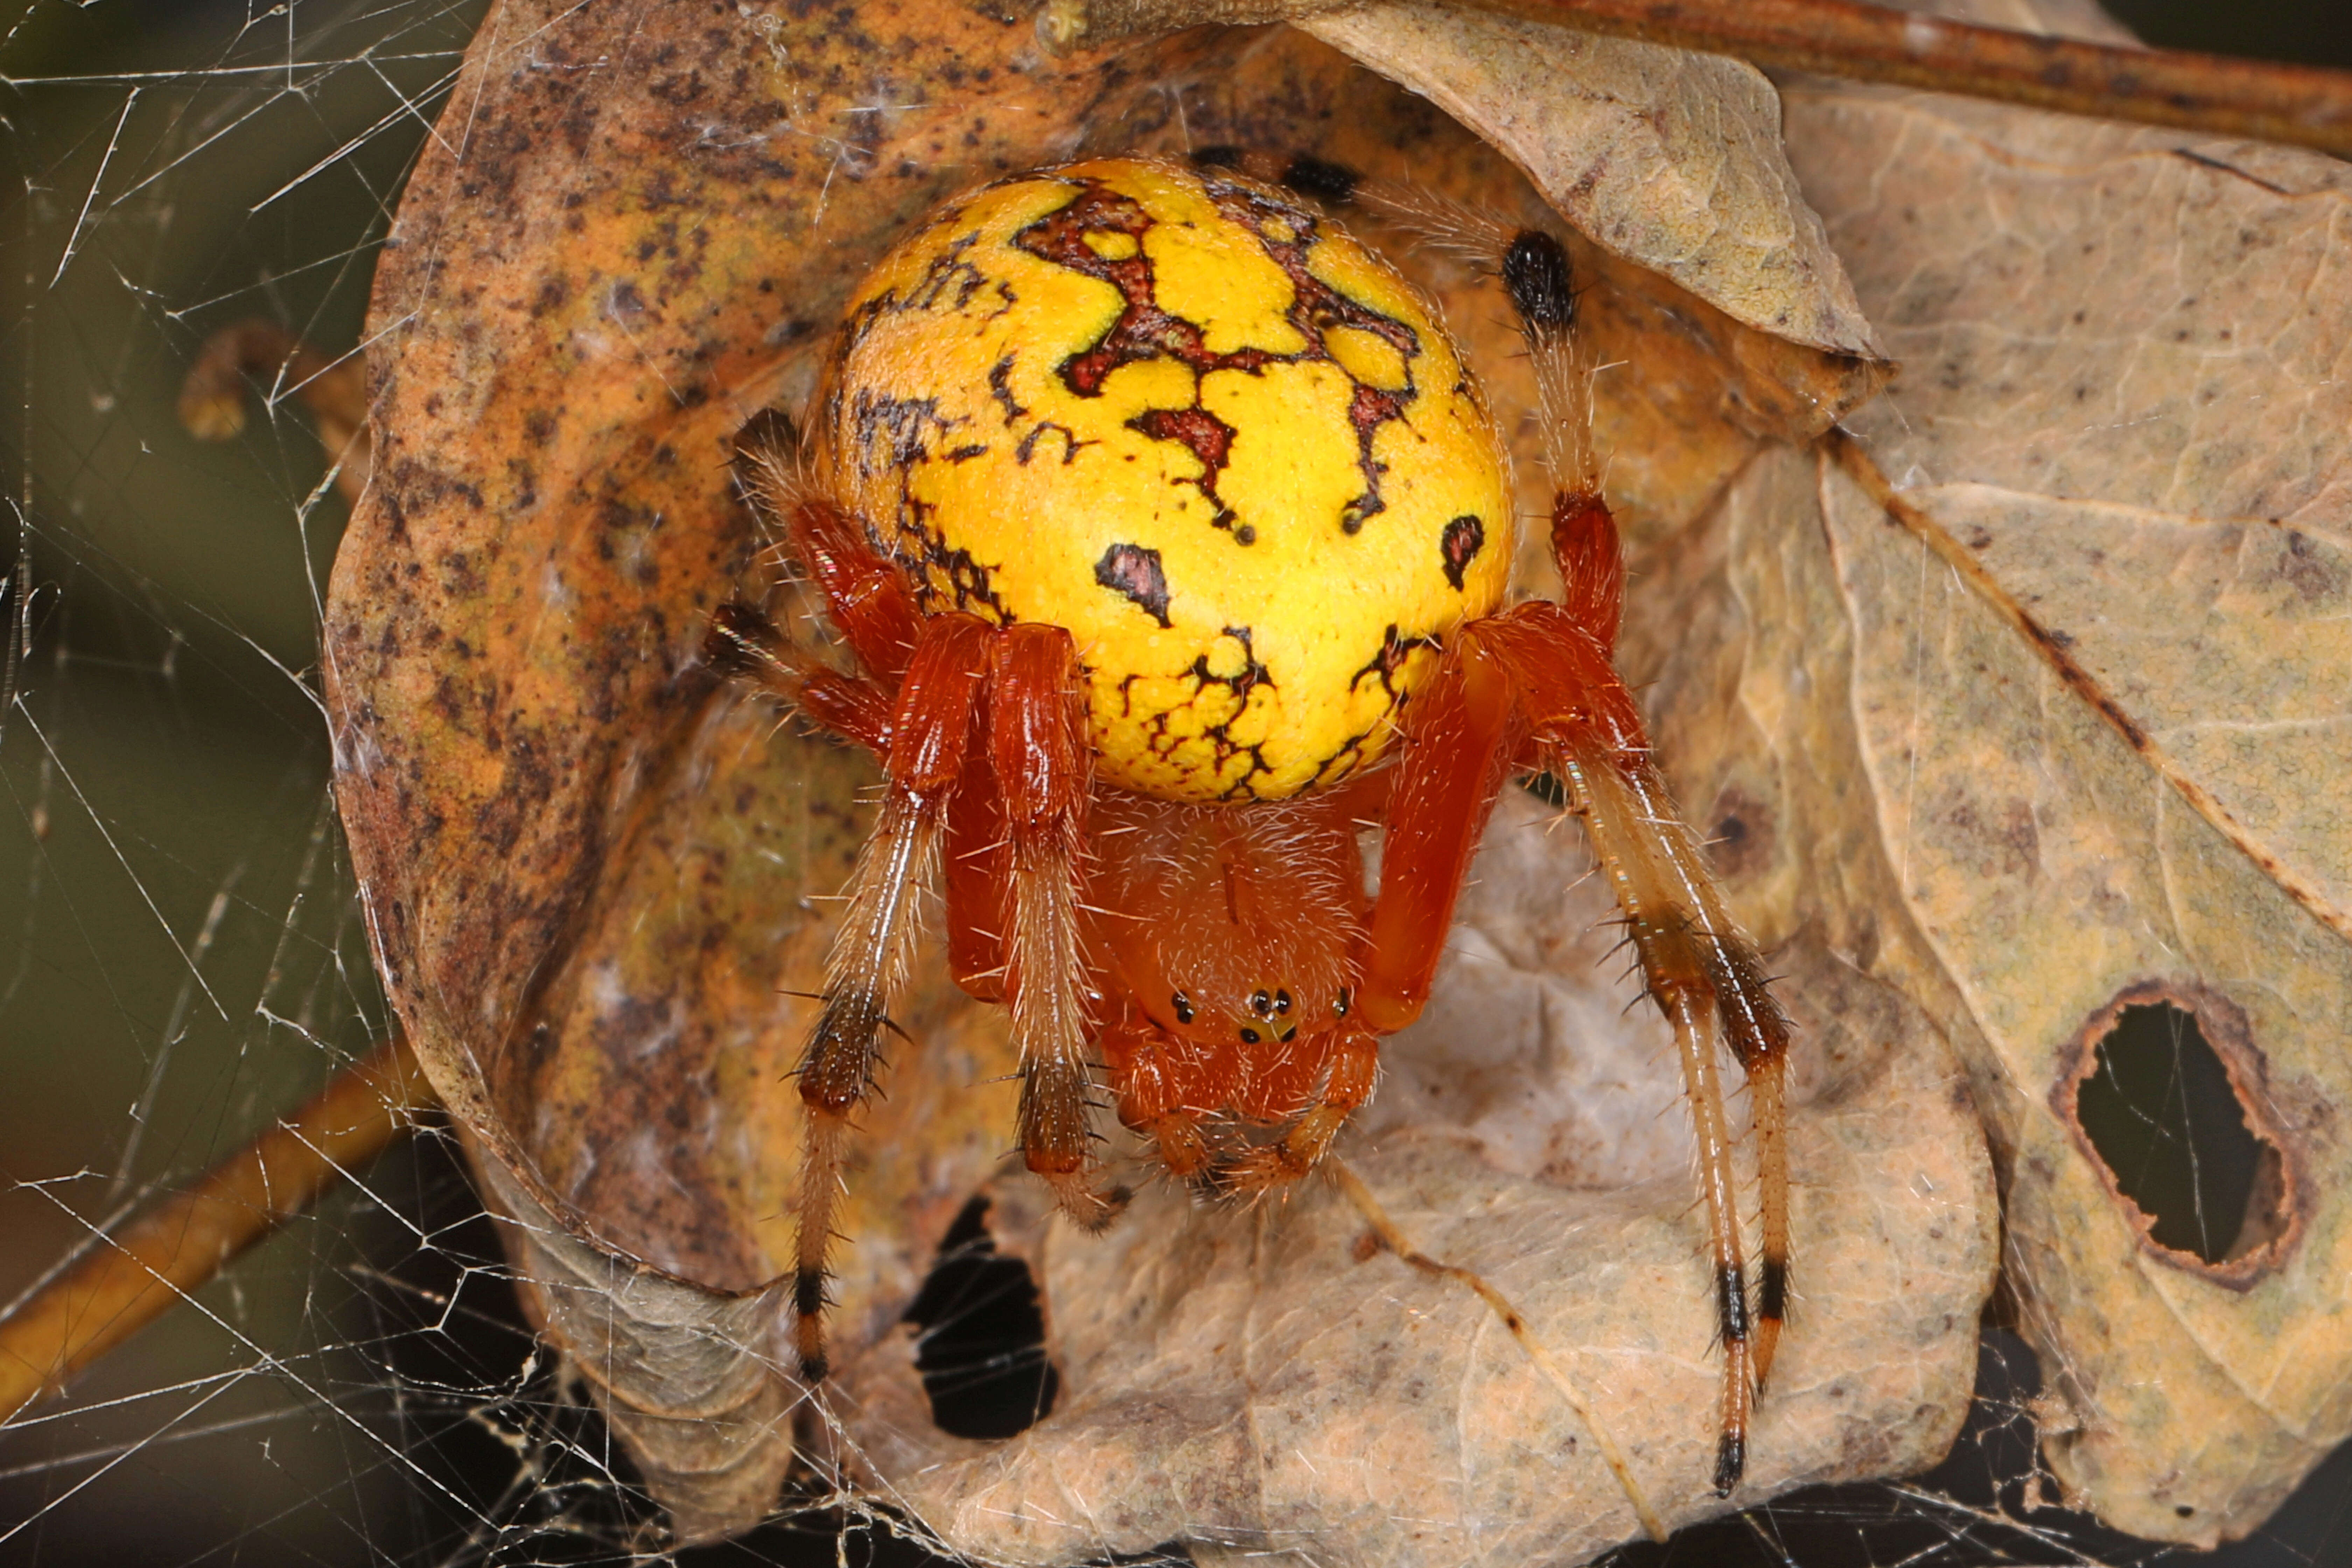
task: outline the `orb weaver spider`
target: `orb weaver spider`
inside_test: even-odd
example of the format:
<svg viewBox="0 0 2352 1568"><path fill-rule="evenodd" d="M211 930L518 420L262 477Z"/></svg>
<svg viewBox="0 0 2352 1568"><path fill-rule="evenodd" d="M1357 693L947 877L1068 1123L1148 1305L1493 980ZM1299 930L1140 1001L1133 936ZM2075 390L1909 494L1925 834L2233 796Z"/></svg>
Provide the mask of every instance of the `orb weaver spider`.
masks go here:
<svg viewBox="0 0 2352 1568"><path fill-rule="evenodd" d="M1023 1063L1019 1145L1071 1219L1098 1228L1124 1195L1102 1187L1090 1116L1097 1058L1124 1124L1151 1140L1167 1172L1217 1194L1267 1192L1311 1173L1376 1082L1380 1039L1412 1024L1428 997L1468 864L1507 777L1543 769L1561 784L1618 900L1648 989L1675 1034L1696 1127L1724 1354L1717 1490L1740 1479L1751 1404L1772 1359L1788 1293L1782 1086L1788 1026L1654 765L1636 703L1612 665L1623 587L1618 536L1588 448L1568 255L1559 241L1319 163L1215 150L1185 166L1143 159L1097 160L1005 179L948 203L858 287L824 367L806 441L751 431L741 443L748 489L820 591L856 668L836 669L743 605L723 609L710 638L714 659L883 761L879 816L851 879L817 1022L797 1073L808 1126L797 1211L797 1353L811 1382L824 1376L825 1276L842 1151L910 963L919 893L944 870L950 965L964 991L1007 1005ZM1434 306L1326 210L1362 206L1500 275L1543 387L1555 489L1549 529L1564 600L1504 604L1516 533L1504 447ZM1727 1043L1750 1081L1762 1194L1761 1285L1750 1304L1717 1052ZM1359 831L1381 830L1379 890L1367 898Z"/></svg>

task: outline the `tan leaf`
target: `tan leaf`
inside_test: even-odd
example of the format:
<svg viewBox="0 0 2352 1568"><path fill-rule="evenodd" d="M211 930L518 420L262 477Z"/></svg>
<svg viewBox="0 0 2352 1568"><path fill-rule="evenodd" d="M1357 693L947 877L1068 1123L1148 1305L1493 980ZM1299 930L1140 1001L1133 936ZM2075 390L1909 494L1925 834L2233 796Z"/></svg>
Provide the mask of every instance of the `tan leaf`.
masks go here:
<svg viewBox="0 0 2352 1568"><path fill-rule="evenodd" d="M1497 815L1433 1016L1390 1044L1393 1069L1352 1166L1415 1244L1497 1286L1572 1385L1563 1393L1476 1295L1364 1247L1365 1215L1326 1189L1244 1214L1202 1209L1162 1188L1103 1238L1052 1231L1044 1271L1066 1392L1052 1419L987 1452L877 1432L891 1492L961 1551L994 1562L1063 1564L1181 1537L1235 1543L1310 1542L1318 1562L1406 1565L1476 1554L1577 1561L1642 1532L1634 1509L1599 1450L1596 1427L1625 1455L1635 1489L1673 1526L1721 1510L1706 1489L1713 1458L1711 1319L1689 1186L1690 1148L1668 1037L1607 977L1607 902L1572 835L1517 791ZM1759 1496L1812 1482L1911 1471L1932 1464L1952 1439L1974 1374L1974 1320L1998 1252L1988 1167L1950 1059L1922 1014L1813 943L1782 955L1808 1027L1792 1152L1802 1307L1764 1403L1749 1483Z"/></svg>
<svg viewBox="0 0 2352 1568"><path fill-rule="evenodd" d="M1401 1561L1394 1501L1316 1489L1297 1465L1263 1483L1233 1422L1268 1419L1267 1369L1293 1365L1302 1442L1355 1462L1426 1439L1454 1458L1397 1474L1417 1510L1483 1536L1540 1515L1595 1550L1633 1531L1636 1511L1571 1415L1570 1388L1624 1452L1634 1492L1667 1521L1707 1512L1715 1368L1671 1063L1595 959L1567 837L1538 854L1525 802L1437 1016L1399 1051L1361 1171L1422 1248L1488 1275L1517 1305L1557 1383L1481 1302L1386 1257L1358 1260L1359 1218L1320 1190L1250 1215L1188 1211L1164 1194L1100 1243L1021 1223L1020 1183L999 1186L1000 1241L1042 1268L1066 1404L1024 1440L985 1452L934 1434L898 1321L952 1213L993 1179L1009 1133L1002 1022L954 995L935 965L906 1023L911 1037L860 1138L837 1335L845 1367L830 1427L780 1364L778 1272L799 1134L791 1083L832 892L862 831L860 762L718 689L696 658L713 606L774 576L726 479L730 436L757 407L803 393L833 311L867 258L938 199L981 177L1080 152L1227 142L1322 153L1528 214L1543 207L1504 157L1423 104L1297 34L1191 33L1096 59L1047 60L1023 28L959 5L867 7L856 37L777 15L661 8L618 20L551 4L509 4L484 24L446 132L419 166L377 283L374 478L335 568L327 650L341 805L388 987L509 1229L533 1310L591 1382L683 1534L719 1534L757 1519L799 1445L915 1508L962 1548L1055 1561L1192 1526L1234 1540L1322 1531L1332 1561ZM1809 1024L1795 1102L1800 1309L1758 1432L1751 1491L1927 1464L1960 1419L1992 1257L1988 1165L1930 1016L1827 946L1834 911L1806 905L1789 928L1786 994ZM1773 436L1817 429L1874 385L1875 372L1756 331L1664 279L1580 243L1595 340L1638 366L1603 387L1598 423L1620 446L1611 484L1654 531L1685 525ZM1431 267L1513 413L1511 339L1488 285ZM1189 1442L1172 1464L1094 1490L1080 1449L1150 1445L1154 1430ZM1101 1506L1097 1529L1055 1531L1021 1511L1067 1481ZM1417 1416L1380 1366L1395 1341L1431 1399ZM1182 1422L1151 1424L1177 1366L1196 1395Z"/></svg>
<svg viewBox="0 0 2352 1568"><path fill-rule="evenodd" d="M2344 166L2324 157L1908 94L1809 84L1787 92L1791 159L1905 377L1886 399L1853 416L1853 477L1825 478L1819 510L1856 648L1851 689L1874 831L1901 873L1900 904L1933 958L1902 982L1967 1058L2005 1171L2010 1274L2063 1409L2045 1452L2076 1500L2133 1532L2205 1544L2247 1532L2352 1426L2352 1335L2339 1300L2352 1257L2343 1205L2352 1008L2352 838L2347 836L2352 563L2347 563L2352 302ZM2133 999L2192 1014L2221 1059L2268 1167L2234 1253L2212 1263L2158 1243L2084 1132L2074 1099L2101 1033Z"/></svg>
<svg viewBox="0 0 2352 1568"><path fill-rule="evenodd" d="M1806 205L1780 147L1780 100L1764 75L1744 62L1432 4L1391 3L1304 17L1300 27L1431 100L1513 158L1566 221L1613 255L1663 276L1748 327L1827 353L1870 361L1884 358L1818 219Z"/></svg>

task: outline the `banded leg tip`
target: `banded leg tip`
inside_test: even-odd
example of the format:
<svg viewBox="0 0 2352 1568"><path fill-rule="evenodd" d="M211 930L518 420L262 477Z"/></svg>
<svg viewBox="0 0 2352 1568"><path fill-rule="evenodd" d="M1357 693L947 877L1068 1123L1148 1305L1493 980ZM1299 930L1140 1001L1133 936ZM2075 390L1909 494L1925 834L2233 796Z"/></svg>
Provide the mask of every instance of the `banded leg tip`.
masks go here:
<svg viewBox="0 0 2352 1568"><path fill-rule="evenodd" d="M1087 1235L1100 1234L1123 1214L1132 1199L1132 1190L1122 1184L1102 1191L1093 1186L1083 1170L1066 1173L1045 1173L1061 1213Z"/></svg>
<svg viewBox="0 0 2352 1568"><path fill-rule="evenodd" d="M803 1381L813 1386L824 1381L830 1367L824 1339L823 1315L826 1306L825 1276L821 1268L803 1268L795 1271L793 1288L796 1350L799 1371Z"/></svg>
<svg viewBox="0 0 2352 1568"><path fill-rule="evenodd" d="M1720 1436L1713 1485L1715 1495L1727 1498L1738 1488L1744 1474L1746 1444L1743 1434L1727 1432Z"/></svg>

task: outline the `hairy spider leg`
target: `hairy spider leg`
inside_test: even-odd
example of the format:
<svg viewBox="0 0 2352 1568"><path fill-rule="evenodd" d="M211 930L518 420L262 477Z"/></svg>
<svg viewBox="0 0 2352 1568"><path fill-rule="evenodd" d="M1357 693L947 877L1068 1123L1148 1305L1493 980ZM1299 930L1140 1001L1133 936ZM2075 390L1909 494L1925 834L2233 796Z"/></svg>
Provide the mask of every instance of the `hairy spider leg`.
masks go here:
<svg viewBox="0 0 2352 1568"><path fill-rule="evenodd" d="M1559 605L1530 603L1468 629L1461 642L1463 659L1496 668L1533 733L1532 755L1561 778L1613 893L1639 959L1647 992L1673 1027L1692 1117L1712 1249L1720 1334L1725 1351L1721 1437L1715 1486L1724 1493L1735 1487L1742 1470L1755 1381L1754 1345L1732 1159L1733 1143L1716 1063L1738 1001L1723 996L1721 949L1741 939L1710 924L1698 887L1706 877L1694 838L1680 822L1651 758L1637 712L1602 647Z"/></svg>
<svg viewBox="0 0 2352 1568"><path fill-rule="evenodd" d="M1448 650L1447 666L1408 718L1409 746L1397 783L1373 931L1376 973L1391 951L1419 956L1422 922L1452 919L1452 896L1431 901L1429 892L1463 875L1500 780L1450 751L1526 726L1517 763L1550 767L1566 785L1627 921L1650 994L1674 1026L1697 1138L1726 1358L1716 1489L1728 1494L1742 1475L1751 1403L1772 1362L1786 1309L1789 1245L1784 1088L1788 1023L1656 771L1636 707L1613 666L1622 614L1623 573L1617 528L1602 497L1590 431L1590 374L1576 352L1576 297L1569 258L1558 237L1405 187L1318 176L1334 200L1360 204L1498 276L1510 297L1537 375L1548 460L1555 477L1552 545L1565 587L1563 605L1528 604L1463 629ZM1715 1063L1719 1044L1729 1044L1749 1080L1761 1193L1760 1289L1751 1315L1730 1157L1732 1142ZM1434 956L1397 968L1394 989L1367 992L1382 1032L1403 1026L1426 995ZM1421 824L1423 816L1475 798L1475 824ZM1391 910L1391 867L1424 886Z"/></svg>
<svg viewBox="0 0 2352 1568"><path fill-rule="evenodd" d="M1022 1059L1019 1136L1027 1166L1049 1183L1064 1213L1087 1228L1098 1229L1115 1216L1123 1200L1095 1186L1091 1085L1086 1058L1089 1025L1077 908L1080 846L1092 791L1092 758L1081 672L1074 640L1065 627L1018 622L997 630L991 638L987 759L1008 844L1011 891L1003 984Z"/></svg>
<svg viewBox="0 0 2352 1568"><path fill-rule="evenodd" d="M1011 926L1008 837L1002 798L984 746L969 762L964 780L949 805L945 881L949 967L951 980L968 994L984 1003L1003 1003L1008 960L1003 939Z"/></svg>
<svg viewBox="0 0 2352 1568"><path fill-rule="evenodd" d="M1673 827L1662 831L1663 848L1675 857L1675 880L1698 914L1701 944L1721 1024L1748 1079L1757 1151L1761 1214L1759 1281L1753 1323L1755 1379L1759 1390L1769 1375L1785 1318L1790 1253L1789 1184L1785 1128L1785 1083L1790 1023L1769 991L1753 946L1742 934L1680 819L1669 807L1657 815ZM1552 530L1553 552L1566 585L1564 609L1607 647L1613 648L1622 615L1623 573L1618 531L1605 501L1589 490L1563 490L1555 500Z"/></svg>
<svg viewBox="0 0 2352 1568"><path fill-rule="evenodd" d="M893 706L892 695L871 681L843 674L812 658L754 607L730 602L716 612L704 648L705 658L721 673L742 679L802 712L813 721L881 755L887 754Z"/></svg>
<svg viewBox="0 0 2352 1568"><path fill-rule="evenodd" d="M1528 605L1471 628L1473 645L1489 649L1510 669L1539 752L1566 785L1627 920L1650 992L1674 1026L1699 1145L1726 1358L1723 1427L1715 1485L1728 1494L1743 1471L1748 1408L1771 1363L1786 1308L1789 1250L1784 1089L1788 1021L1771 996L1755 951L1738 927L1656 770L1638 712L1614 669L1613 651L1622 615L1623 574L1619 534L1601 492L1590 432L1590 375L1575 348L1576 296L1567 251L1556 237L1534 228L1514 231L1491 263L1511 297L1535 368L1555 489L1551 543L1566 590L1561 606ZM1751 1316L1716 1051L1728 1041L1750 1082L1762 1207L1761 1288Z"/></svg>
<svg viewBox="0 0 2352 1568"><path fill-rule="evenodd" d="M852 872L845 914L832 944L823 1007L797 1073L807 1128L798 1198L795 1267L796 1346L803 1375L814 1383L826 1373L823 1328L827 1262L849 1118L872 1088L881 1034L905 985L918 929L917 900L937 869L945 807L965 770L990 666L992 630L977 616L951 612L925 621L896 697L884 758L886 784L877 823Z"/></svg>
<svg viewBox="0 0 2352 1568"><path fill-rule="evenodd" d="M799 474L796 437L785 417L772 409L757 416L738 437L737 479L758 511L772 523L781 521L791 552L808 571L826 602L828 616L867 674L892 683L907 670L919 634L920 616L913 593L898 565L874 547L862 526L832 502L809 491Z"/></svg>

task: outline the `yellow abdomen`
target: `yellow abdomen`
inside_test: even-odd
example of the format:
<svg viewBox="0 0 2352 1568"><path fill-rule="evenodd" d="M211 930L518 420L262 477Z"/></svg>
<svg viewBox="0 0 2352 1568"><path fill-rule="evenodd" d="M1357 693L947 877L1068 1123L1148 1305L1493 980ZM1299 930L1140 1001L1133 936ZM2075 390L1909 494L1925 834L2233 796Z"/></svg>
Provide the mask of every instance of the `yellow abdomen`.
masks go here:
<svg viewBox="0 0 2352 1568"><path fill-rule="evenodd" d="M877 267L851 304L820 409L824 477L909 572L928 611L962 607L995 620L1052 622L1072 631L1087 668L1098 777L1148 795L1187 802L1281 798L1346 775L1386 749L1400 706L1434 662L1433 638L1499 605L1516 536L1502 447L1452 340L1412 285L1319 214L1253 180L1139 160L1100 160L1004 182L957 202Z"/></svg>

